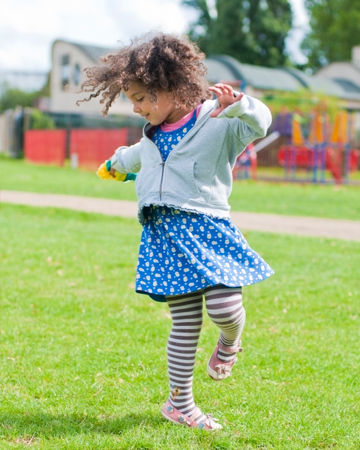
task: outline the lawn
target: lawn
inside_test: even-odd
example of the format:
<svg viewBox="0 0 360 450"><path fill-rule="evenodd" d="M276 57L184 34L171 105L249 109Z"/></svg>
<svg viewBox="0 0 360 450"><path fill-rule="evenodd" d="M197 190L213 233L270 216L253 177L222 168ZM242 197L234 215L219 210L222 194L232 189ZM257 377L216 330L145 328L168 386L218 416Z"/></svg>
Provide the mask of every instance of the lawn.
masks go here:
<svg viewBox="0 0 360 450"><path fill-rule="evenodd" d="M303 216L322 217L339 219L360 220L360 186L344 186L322 185L283 183L274 183L262 181L257 182L244 180L235 182L230 201L231 206L234 211L241 211ZM127 183L121 183L100 180L94 173L81 170L74 170L68 167L62 168L51 166L40 166L28 164L23 161L4 159L0 160L0 189L86 196L124 200L136 200L133 182Z"/></svg>
<svg viewBox="0 0 360 450"><path fill-rule="evenodd" d="M40 209L1 204L0 216L1 312L0 348L1 353L0 382L2 394L0 416L0 449L93 450L133 449L180 450L249 450L360 449L360 384L359 371L360 305L360 243L250 232L245 234L250 243L277 271L269 280L244 289L244 303L247 310L247 323L243 336L244 351L234 369L232 378L221 383L214 382L206 374L206 364L215 344L218 332L212 323L206 318L200 343L195 374L195 396L200 407L218 418L225 426L222 431L211 433L179 427L163 420L159 411L168 394L166 368L166 339L171 325L166 306L134 293L134 278L140 229L135 220L47 208Z"/></svg>

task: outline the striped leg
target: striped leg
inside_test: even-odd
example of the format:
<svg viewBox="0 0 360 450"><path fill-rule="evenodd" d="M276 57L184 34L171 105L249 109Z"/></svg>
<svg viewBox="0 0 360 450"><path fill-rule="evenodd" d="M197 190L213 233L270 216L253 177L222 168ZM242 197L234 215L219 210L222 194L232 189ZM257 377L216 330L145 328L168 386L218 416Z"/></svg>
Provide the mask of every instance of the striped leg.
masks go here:
<svg viewBox="0 0 360 450"><path fill-rule="evenodd" d="M198 291L193 293L175 296L166 298L169 307L173 322L172 329L169 337L167 349L168 359L168 365L170 384L170 394L169 401L173 406L186 416L190 416L195 412L196 408L193 397L192 386L193 376L193 372L197 347L203 320L202 311L202 292ZM198 416L193 419L197 422L207 419L200 411Z"/></svg>
<svg viewBox="0 0 360 450"><path fill-rule="evenodd" d="M207 289L204 292L207 311L210 318L221 330L220 337L220 343L226 346L230 347L238 345L240 341L240 337L245 323L245 310L242 304L242 292L241 287L237 288L230 288L222 285L218 285ZM235 353L231 352L226 352L223 348L219 348L217 356L219 360L225 363L229 363L235 359Z"/></svg>

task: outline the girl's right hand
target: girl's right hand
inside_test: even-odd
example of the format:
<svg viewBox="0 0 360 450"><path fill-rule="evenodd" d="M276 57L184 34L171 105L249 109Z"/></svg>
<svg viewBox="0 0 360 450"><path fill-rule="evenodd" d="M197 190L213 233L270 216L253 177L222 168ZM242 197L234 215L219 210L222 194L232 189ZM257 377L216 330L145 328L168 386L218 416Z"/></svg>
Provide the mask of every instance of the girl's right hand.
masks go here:
<svg viewBox="0 0 360 450"><path fill-rule="evenodd" d="M210 117L217 117L225 108L234 103L241 100L245 93L240 93L236 98L232 87L230 85L218 83L208 89L215 94L221 106L210 114Z"/></svg>

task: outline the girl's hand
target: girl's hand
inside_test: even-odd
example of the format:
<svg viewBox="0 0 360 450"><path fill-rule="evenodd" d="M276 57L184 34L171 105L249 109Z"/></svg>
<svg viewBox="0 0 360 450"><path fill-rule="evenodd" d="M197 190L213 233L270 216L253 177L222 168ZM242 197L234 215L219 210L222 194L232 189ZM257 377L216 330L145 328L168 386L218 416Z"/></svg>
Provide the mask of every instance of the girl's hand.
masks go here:
<svg viewBox="0 0 360 450"><path fill-rule="evenodd" d="M222 84L223 83L218 83L208 89L215 94L221 106L210 114L210 117L217 117L225 108L234 103L241 100L244 94L240 93L236 98L233 89L230 85Z"/></svg>

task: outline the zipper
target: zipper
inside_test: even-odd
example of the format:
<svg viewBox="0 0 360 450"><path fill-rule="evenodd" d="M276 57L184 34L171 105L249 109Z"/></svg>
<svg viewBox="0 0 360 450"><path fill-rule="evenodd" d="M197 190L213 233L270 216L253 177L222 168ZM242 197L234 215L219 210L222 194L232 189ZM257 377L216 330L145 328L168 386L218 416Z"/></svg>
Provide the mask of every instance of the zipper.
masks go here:
<svg viewBox="0 0 360 450"><path fill-rule="evenodd" d="M161 177L160 181L159 192L159 198L161 202L162 199L162 187L164 175L165 161L164 161L160 164L162 167Z"/></svg>
<svg viewBox="0 0 360 450"><path fill-rule="evenodd" d="M145 125L143 134L147 139L156 149L157 150L162 161L160 164L162 167L161 177L160 181L159 190L159 199L161 202L162 198L162 189L163 185L164 173L165 165L166 161L163 161L160 151L156 145L154 143L147 135L145 132ZM200 122L204 121L205 116L200 119ZM172 152L169 153L168 158L170 157ZM179 144L176 145L178 145L182 143L181 140ZM194 128L193 126L192 130Z"/></svg>
<svg viewBox="0 0 360 450"><path fill-rule="evenodd" d="M159 155L162 162L158 165L161 165L162 167L160 182L159 187L159 198L161 202L162 196L162 188L164 175L165 161L163 161L159 148L154 143L148 136L144 133L145 136L150 143L151 145L155 147Z"/></svg>

